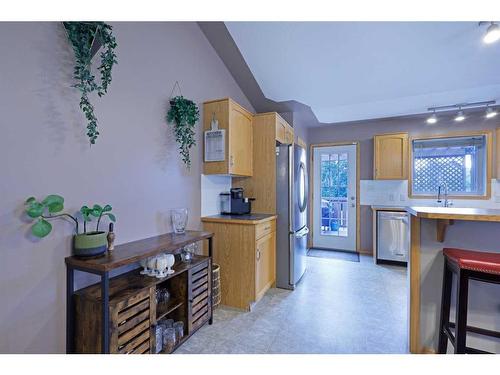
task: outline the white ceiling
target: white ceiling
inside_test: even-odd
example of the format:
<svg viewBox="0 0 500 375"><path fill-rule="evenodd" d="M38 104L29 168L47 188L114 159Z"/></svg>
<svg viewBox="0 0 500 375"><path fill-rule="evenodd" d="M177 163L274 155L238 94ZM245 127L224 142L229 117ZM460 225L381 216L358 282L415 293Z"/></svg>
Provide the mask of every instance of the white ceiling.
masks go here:
<svg viewBox="0 0 500 375"><path fill-rule="evenodd" d="M327 123L362 120L374 118L423 113L429 106L495 99L500 100L500 42L486 46L481 40L486 28L472 22L226 22L227 27L266 97L275 101L296 100L310 106L320 122Z"/></svg>

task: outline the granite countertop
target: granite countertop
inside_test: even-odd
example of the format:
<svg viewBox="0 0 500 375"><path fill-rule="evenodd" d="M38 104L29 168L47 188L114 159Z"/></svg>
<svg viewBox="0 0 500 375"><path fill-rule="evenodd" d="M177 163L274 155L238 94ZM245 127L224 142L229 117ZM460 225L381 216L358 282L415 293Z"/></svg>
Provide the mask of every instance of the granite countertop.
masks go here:
<svg viewBox="0 0 500 375"><path fill-rule="evenodd" d="M500 222L500 209L494 209L470 208L448 207L420 207L412 206L410 207L406 207L406 211L412 215L420 218L433 219L448 219L457 220L480 221Z"/></svg>
<svg viewBox="0 0 500 375"><path fill-rule="evenodd" d="M201 217L201 222L221 222L245 224L257 224L261 223L275 219L278 216L274 214L269 214L251 213L253 214L239 215L216 215Z"/></svg>

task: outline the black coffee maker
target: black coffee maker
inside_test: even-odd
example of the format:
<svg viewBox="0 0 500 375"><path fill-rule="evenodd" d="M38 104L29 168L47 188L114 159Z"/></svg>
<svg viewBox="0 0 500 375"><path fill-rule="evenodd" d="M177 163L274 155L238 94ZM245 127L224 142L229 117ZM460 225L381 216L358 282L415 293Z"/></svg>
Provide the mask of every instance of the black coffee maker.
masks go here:
<svg viewBox="0 0 500 375"><path fill-rule="evenodd" d="M244 188L232 188L229 192L225 192L220 194L221 209L221 214L228 215L241 215L250 214L251 210L251 202L255 198L244 198Z"/></svg>

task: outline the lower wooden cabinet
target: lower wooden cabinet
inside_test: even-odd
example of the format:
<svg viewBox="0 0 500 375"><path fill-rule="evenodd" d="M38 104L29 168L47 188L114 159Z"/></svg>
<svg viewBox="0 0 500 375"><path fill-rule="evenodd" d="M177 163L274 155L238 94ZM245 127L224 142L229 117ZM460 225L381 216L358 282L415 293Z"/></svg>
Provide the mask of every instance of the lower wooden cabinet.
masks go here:
<svg viewBox="0 0 500 375"><path fill-rule="evenodd" d="M177 261L174 267L175 273L164 278L159 279L142 275L136 270L118 276L110 280L110 304L109 323L110 353L121 354L143 354L156 353L155 326L159 320L168 318L184 322L184 339L175 346L174 350L199 328L210 320L212 315L211 298L211 258L196 256L190 265ZM95 284L75 292L75 353L101 353L101 328L102 304L99 284ZM157 288L167 288L170 293L170 299L166 303L156 304L156 292Z"/></svg>
<svg viewBox="0 0 500 375"><path fill-rule="evenodd" d="M253 303L259 300L275 282L276 276L276 215L266 215L267 219L254 221L250 220L225 219L206 217L202 218L204 230L214 232L213 247L213 261L220 265L221 291L221 304L241 309L250 310Z"/></svg>
<svg viewBox="0 0 500 375"><path fill-rule="evenodd" d="M275 282L276 268L275 264L276 254L275 244L276 242L276 232L271 232L256 241L256 265L255 269L256 275L256 300L259 300L271 286Z"/></svg>

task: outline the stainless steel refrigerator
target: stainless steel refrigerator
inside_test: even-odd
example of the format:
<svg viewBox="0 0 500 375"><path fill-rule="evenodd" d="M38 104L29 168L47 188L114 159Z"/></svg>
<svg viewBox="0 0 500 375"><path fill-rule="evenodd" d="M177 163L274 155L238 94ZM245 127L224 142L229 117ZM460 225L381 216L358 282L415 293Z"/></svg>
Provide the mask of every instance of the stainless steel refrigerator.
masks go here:
<svg viewBox="0 0 500 375"><path fill-rule="evenodd" d="M277 287L293 290L304 274L306 269L307 251L307 235L309 231L307 224L308 190L308 182L306 164L306 150L298 145L280 145L276 147L277 159L277 185L276 204L278 217L277 224L276 284Z"/></svg>

